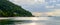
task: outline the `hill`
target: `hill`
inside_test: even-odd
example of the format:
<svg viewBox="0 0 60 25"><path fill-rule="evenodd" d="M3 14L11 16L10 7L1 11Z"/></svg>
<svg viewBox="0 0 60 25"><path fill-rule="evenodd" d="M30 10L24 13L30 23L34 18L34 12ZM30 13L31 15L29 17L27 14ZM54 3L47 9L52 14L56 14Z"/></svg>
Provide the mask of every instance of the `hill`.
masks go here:
<svg viewBox="0 0 60 25"><path fill-rule="evenodd" d="M19 17L17 16L22 17L27 17L25 16L30 17L34 15L30 14L32 13L28 11L22 8L22 7L12 3L13 2L11 2L7 0L0 0L0 17L16 17L14 16Z"/></svg>

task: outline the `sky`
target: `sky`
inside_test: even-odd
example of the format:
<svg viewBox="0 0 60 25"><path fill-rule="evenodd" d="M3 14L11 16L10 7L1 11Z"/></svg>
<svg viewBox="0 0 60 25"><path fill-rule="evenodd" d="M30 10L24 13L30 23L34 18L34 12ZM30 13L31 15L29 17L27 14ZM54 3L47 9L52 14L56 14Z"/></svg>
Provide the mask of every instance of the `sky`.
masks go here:
<svg viewBox="0 0 60 25"><path fill-rule="evenodd" d="M21 8L23 8L31 12L32 12L33 15L38 16L51 16L49 15L54 16L60 16L59 12L60 14L60 0L9 0L15 4L17 4L18 5L23 7Z"/></svg>

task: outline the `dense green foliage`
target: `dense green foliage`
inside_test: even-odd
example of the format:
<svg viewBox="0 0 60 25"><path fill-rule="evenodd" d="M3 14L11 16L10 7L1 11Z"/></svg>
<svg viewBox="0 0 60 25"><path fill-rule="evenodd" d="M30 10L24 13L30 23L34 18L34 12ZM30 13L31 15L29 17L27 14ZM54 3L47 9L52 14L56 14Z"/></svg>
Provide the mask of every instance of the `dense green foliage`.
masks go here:
<svg viewBox="0 0 60 25"><path fill-rule="evenodd" d="M27 17L25 16L29 17L33 16L31 13L31 12L24 10L22 7L12 3L13 2L11 2L7 0L0 0L0 17L15 17L15 16L19 17L17 16L22 17Z"/></svg>

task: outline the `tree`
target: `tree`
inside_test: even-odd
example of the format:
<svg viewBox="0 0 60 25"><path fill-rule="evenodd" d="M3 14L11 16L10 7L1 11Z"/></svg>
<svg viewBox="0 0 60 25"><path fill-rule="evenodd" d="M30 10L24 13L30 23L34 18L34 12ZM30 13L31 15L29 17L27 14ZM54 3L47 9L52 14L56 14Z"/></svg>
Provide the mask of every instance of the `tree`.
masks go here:
<svg viewBox="0 0 60 25"><path fill-rule="evenodd" d="M12 17L16 16L23 17L27 17L25 16L30 17L34 15L30 14L32 13L28 11L22 8L22 7L12 3L13 2L11 2L7 0L0 0L0 17Z"/></svg>

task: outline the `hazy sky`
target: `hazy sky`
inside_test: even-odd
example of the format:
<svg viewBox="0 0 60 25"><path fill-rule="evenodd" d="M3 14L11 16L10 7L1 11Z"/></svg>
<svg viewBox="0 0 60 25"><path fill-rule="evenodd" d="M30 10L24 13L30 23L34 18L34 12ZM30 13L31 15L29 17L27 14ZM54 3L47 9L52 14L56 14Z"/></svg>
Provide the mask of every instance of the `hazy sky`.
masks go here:
<svg viewBox="0 0 60 25"><path fill-rule="evenodd" d="M9 0L16 4L21 6L25 9L30 11L31 12L38 12L47 13L51 13L52 14L53 13L55 15L60 15L59 13L60 11L60 0Z"/></svg>

